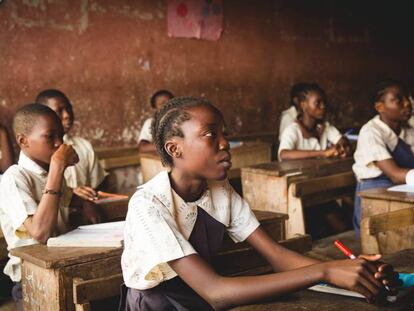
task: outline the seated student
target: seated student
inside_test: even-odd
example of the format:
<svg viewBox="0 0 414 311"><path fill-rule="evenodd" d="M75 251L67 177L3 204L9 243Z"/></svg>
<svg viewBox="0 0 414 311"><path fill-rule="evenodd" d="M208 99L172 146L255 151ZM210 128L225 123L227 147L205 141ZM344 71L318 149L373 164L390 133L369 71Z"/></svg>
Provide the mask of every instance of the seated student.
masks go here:
<svg viewBox="0 0 414 311"><path fill-rule="evenodd" d="M279 147L278 156L280 160L299 159L315 158L344 157L350 156L351 150L349 142L336 128L325 121L326 109L326 96L324 91L316 84L306 84L298 94L299 113L296 121L287 127L282 134Z"/></svg>
<svg viewBox="0 0 414 311"><path fill-rule="evenodd" d="M9 136L6 129L4 127L0 126L0 181L1 179L1 175L6 171L9 166L13 165L14 161L14 154L12 144Z"/></svg>
<svg viewBox="0 0 414 311"><path fill-rule="evenodd" d="M3 175L0 186L0 218L1 228L8 245L8 250L22 246L40 243L46 243L49 237L63 233L71 229L68 219L68 207L71 197L71 191L64 185L64 170L78 161L78 156L72 147L62 144L63 130L61 122L57 116L50 108L37 104L29 104L18 110L13 120L13 128L17 142L21 150L18 165L12 165ZM4 272L15 284L12 294L21 309L21 287L20 282L21 278L20 259L9 254L10 258L5 267Z"/></svg>
<svg viewBox="0 0 414 311"><path fill-rule="evenodd" d="M138 152L149 152L156 151L156 149L151 132L151 126L153 118L148 118L144 123L138 138ZM159 111L170 99L174 97L174 96L170 91L166 90L157 90L151 97L150 102L151 106L155 111Z"/></svg>
<svg viewBox="0 0 414 311"><path fill-rule="evenodd" d="M226 178L231 165L229 144L224 132L224 120L219 110L206 100L192 97L177 97L169 101L155 116L153 131L154 140L163 164L172 167L170 172L163 171L147 183L140 187L130 200L125 227L125 243L121 261L125 285L120 310L204 310L223 309L293 292L324 281L359 292L369 299L374 298L385 283L395 286L396 279L392 272L378 262L379 255L368 256L363 259L321 262L286 249L270 238L261 227L248 205L232 188ZM267 259L277 273L267 275L244 277L221 277L210 267L210 261L221 247L225 232L236 242L247 240L262 255Z"/></svg>
<svg viewBox="0 0 414 311"><path fill-rule="evenodd" d="M411 117L412 108L406 88L400 81L392 80L379 82L374 91L372 102L378 114L361 128L358 139L357 146L354 156L355 163L352 167L358 181L356 190L354 214L353 220L355 229L359 235L360 223L360 209L361 201L358 192L373 188L378 188L389 187L395 184L401 184L405 183L414 177L414 139L414 129L410 127L402 127Z"/></svg>
<svg viewBox="0 0 414 311"><path fill-rule="evenodd" d="M61 91L53 89L48 89L39 93L36 99L37 103L45 105L51 108L61 119L65 134L63 138L65 144L72 145L75 149L79 157L79 162L74 166L67 169L65 173L65 179L68 186L73 189L75 194L85 200L92 202L98 198L98 194L97 190L103 190L104 186L105 178L108 174L104 170L100 164L97 156L90 142L83 138L78 136L74 136L69 133L73 125L74 119L74 115L71 103L66 95Z"/></svg>
<svg viewBox="0 0 414 311"><path fill-rule="evenodd" d="M287 109L282 112L281 117L279 129L279 142L280 140L283 132L290 124L294 123L297 118L298 114L298 96L308 84L308 83L304 82L300 82L292 86L290 93L290 108Z"/></svg>

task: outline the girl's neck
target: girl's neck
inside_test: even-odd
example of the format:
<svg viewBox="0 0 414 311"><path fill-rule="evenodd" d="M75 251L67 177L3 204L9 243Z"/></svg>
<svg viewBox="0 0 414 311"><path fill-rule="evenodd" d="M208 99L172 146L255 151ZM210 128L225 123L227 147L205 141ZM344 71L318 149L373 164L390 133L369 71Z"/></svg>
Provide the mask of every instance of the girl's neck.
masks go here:
<svg viewBox="0 0 414 311"><path fill-rule="evenodd" d="M207 186L207 180L197 179L186 174L178 170L173 168L169 176L171 185L175 192L186 202L191 202L195 201L201 197L205 190Z"/></svg>
<svg viewBox="0 0 414 311"><path fill-rule="evenodd" d="M316 129L317 121L317 120L313 118L308 115L304 114L302 120L301 120L303 125L304 125L307 130L312 131Z"/></svg>
<svg viewBox="0 0 414 311"><path fill-rule="evenodd" d="M400 134L401 130L401 122L395 121L390 120L385 117L381 115L380 116L380 120L382 121L386 124L398 135Z"/></svg>

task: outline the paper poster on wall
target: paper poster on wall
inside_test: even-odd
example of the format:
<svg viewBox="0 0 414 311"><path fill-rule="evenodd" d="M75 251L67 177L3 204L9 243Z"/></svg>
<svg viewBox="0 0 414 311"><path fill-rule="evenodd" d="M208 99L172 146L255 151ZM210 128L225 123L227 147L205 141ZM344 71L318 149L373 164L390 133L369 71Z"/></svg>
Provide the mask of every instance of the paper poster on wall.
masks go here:
<svg viewBox="0 0 414 311"><path fill-rule="evenodd" d="M215 41L219 39L223 28L223 11L222 0L167 0L167 28L169 37L186 38L195 38Z"/></svg>

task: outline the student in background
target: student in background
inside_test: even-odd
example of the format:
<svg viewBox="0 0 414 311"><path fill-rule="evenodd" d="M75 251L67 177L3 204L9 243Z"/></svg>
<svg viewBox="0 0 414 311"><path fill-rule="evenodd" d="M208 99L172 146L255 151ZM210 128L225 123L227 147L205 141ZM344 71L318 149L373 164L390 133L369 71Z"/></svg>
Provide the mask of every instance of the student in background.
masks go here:
<svg viewBox="0 0 414 311"><path fill-rule="evenodd" d="M65 134L63 138L65 144L72 145L75 149L79 157L79 161L76 165L69 168L65 171L65 177L67 185L72 188L75 194L86 201L92 202L98 198L98 190L104 190L106 173L100 164L97 156L90 142L83 138L78 136L71 135L70 132L74 122L74 115L72 105L67 96L61 91L54 89L48 89L39 93L36 98L36 102L50 107L61 119Z"/></svg>
<svg viewBox="0 0 414 311"><path fill-rule="evenodd" d="M297 95L299 108L299 113L297 119L285 129L281 137L278 154L279 160L319 158L342 157L346 157L351 155L351 150L349 142L336 128L325 121L326 111L326 96L324 91L316 84L306 84Z"/></svg>
<svg viewBox="0 0 414 311"><path fill-rule="evenodd" d="M304 256L284 248L270 238L261 227L248 205L232 188L226 178L231 165L231 157L224 129L225 125L220 111L206 100L192 97L178 97L169 101L155 116L153 127L154 140L163 164L171 168L170 172L163 171L138 189L129 202L125 228L125 243L121 261L125 283L120 310L202 310L225 309L292 292L324 281L360 292L369 299L373 299L386 281L392 288L396 281L394 273L377 262L378 254L363 259L322 262ZM267 259L277 273L246 277L221 277L209 265L221 246L226 231L235 242L247 240L257 251Z"/></svg>
<svg viewBox="0 0 414 311"><path fill-rule="evenodd" d="M12 144L6 128L0 125L0 178L1 180L1 176L7 169L9 167L14 164L14 154Z"/></svg>
<svg viewBox="0 0 414 311"><path fill-rule="evenodd" d="M309 84L305 82L301 82L292 86L290 93L290 108L287 109L282 112L281 117L279 129L279 140L280 142L283 131L291 124L294 123L297 118L298 114L298 105L299 107L298 99L299 93L300 95L307 86Z"/></svg>
<svg viewBox="0 0 414 311"><path fill-rule="evenodd" d="M361 128L354 157L355 163L352 167L358 181L356 190L354 214L353 220L355 229L359 236L360 227L360 210L361 202L358 192L373 188L386 188L396 184L402 184L414 180L414 134L414 128L404 126L411 116L412 109L408 93L406 88L401 82L394 80L388 80L378 83L373 94L372 102L378 114Z"/></svg>
<svg viewBox="0 0 414 311"><path fill-rule="evenodd" d="M155 143L154 145L151 130L151 125L153 118L151 117L146 120L143 125L138 139L138 152L149 152L156 151ZM159 111L168 101L174 97L174 96L170 91L166 90L157 90L151 97L150 102L151 106L155 111Z"/></svg>
<svg viewBox="0 0 414 311"><path fill-rule="evenodd" d="M48 107L37 104L29 104L18 110L14 118L13 125L16 140L21 150L18 165L12 165L3 175L0 186L0 218L1 228L7 243L9 250L17 247L39 243L46 243L49 237L63 233L71 229L69 222L69 203L71 199L71 191L64 184L64 172L66 168L73 165L79 160L75 151L71 146L63 144L63 127L57 115ZM22 310L21 276L20 259L9 254L10 258L5 267L4 272L15 284L11 294L17 303L19 310Z"/></svg>

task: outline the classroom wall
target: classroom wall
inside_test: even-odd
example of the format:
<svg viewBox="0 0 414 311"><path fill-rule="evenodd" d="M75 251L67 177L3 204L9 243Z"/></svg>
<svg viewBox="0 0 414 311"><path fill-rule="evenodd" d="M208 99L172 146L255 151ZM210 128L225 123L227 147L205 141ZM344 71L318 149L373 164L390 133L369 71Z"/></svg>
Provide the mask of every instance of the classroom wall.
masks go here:
<svg viewBox="0 0 414 311"><path fill-rule="evenodd" d="M151 114L148 102L150 94L158 88L168 88L178 95L194 95L209 98L222 110L231 129L238 134L257 132L276 132L280 112L288 106L288 92L292 83L303 80L319 82L328 93L332 120L340 127L360 125L370 117L371 110L368 101L369 90L377 78L391 76L407 79L412 77L413 59L413 29L411 19L410 1L396 1L380 4L375 1L224 0L224 30L220 39L216 42L200 40L168 38L166 28L166 1L110 0L4 0L0 5L0 122L9 126L14 112L22 104L30 102L41 89L53 87L63 90L72 100L76 116L75 132L89 139L97 146L132 145L143 121Z"/></svg>

